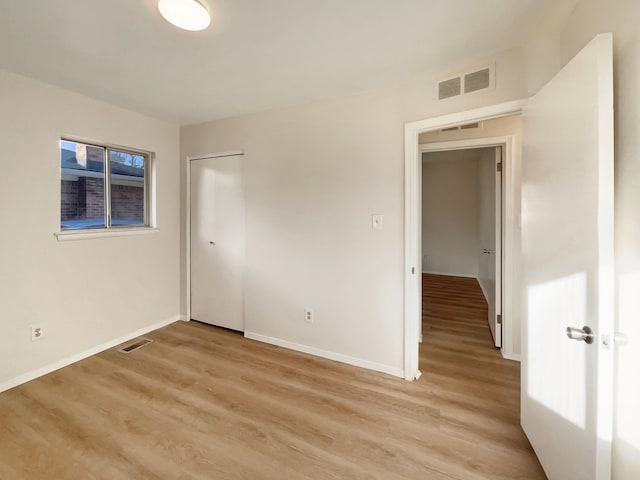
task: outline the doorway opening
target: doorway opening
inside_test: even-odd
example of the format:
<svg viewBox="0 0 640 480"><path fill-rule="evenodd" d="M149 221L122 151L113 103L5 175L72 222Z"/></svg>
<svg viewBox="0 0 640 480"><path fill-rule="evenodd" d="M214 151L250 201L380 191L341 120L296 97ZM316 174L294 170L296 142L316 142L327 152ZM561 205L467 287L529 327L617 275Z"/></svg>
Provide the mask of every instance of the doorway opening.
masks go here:
<svg viewBox="0 0 640 480"><path fill-rule="evenodd" d="M485 320L473 328L477 337L484 338L488 325L493 346L502 348L502 287L503 265L502 251L503 239L502 170L503 146L460 148L444 150L446 142L437 144L421 143L422 161L422 242L422 269L423 321L421 325L424 331L424 322L437 318L425 315L425 308L431 311L429 303L436 303L442 306L449 302L454 309L449 313L452 329L455 321L474 322ZM475 309L456 311L457 306L464 307L472 304L484 313L478 317ZM459 296L463 290L468 293Z"/></svg>
<svg viewBox="0 0 640 480"><path fill-rule="evenodd" d="M520 193L517 189L519 174L521 132L519 124L523 100L411 123L405 125L405 328L405 378L409 380L419 378L419 344L422 326L422 276L417 273L422 271L422 159L424 151L439 151L481 148L500 148L502 160L502 217L501 228L502 264L500 268L502 283L500 350L503 357L514 360L519 360L520 337L517 298L514 289L514 274L513 265L519 250L519 201ZM511 131L499 128L506 118L516 118L519 126ZM482 124L481 128L463 128L472 123ZM496 120L495 124L489 121Z"/></svg>

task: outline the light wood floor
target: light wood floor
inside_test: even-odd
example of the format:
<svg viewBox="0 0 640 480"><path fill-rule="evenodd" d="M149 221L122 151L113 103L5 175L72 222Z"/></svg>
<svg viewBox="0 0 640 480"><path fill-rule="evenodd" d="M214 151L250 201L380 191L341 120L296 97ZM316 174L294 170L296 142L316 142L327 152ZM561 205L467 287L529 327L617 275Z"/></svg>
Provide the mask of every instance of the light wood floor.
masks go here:
<svg viewBox="0 0 640 480"><path fill-rule="evenodd" d="M519 377L517 364L503 360L491 345L481 293L474 281L445 277L425 276L424 341L421 352L422 379L410 382L244 339L237 334L196 323L179 322L147 335L155 342L127 356L112 349L0 395L0 478L9 480L66 479L349 479L420 480L541 479L545 478L518 424L518 399Z"/></svg>

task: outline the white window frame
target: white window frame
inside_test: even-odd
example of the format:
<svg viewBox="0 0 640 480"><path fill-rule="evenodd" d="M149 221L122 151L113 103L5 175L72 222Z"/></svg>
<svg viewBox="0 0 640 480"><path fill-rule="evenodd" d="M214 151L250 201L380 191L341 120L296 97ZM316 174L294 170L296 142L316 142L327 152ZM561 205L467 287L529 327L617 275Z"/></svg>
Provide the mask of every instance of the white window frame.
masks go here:
<svg viewBox="0 0 640 480"><path fill-rule="evenodd" d="M135 235L151 233L158 231L154 223L155 214L153 210L154 184L152 180L155 176L155 156L153 152L134 148L85 140L72 137L65 136L60 138L60 141L66 141L104 149L104 209L105 227L95 228L61 229L61 197L58 202L58 231L54 233L59 241L75 240L87 238L97 238L113 236ZM111 225L111 193L112 181L110 155L111 151L126 153L144 157L144 163L144 223L133 225ZM61 196L62 177L64 172L60 165L59 169L60 175L58 181ZM59 146L58 153L61 150Z"/></svg>

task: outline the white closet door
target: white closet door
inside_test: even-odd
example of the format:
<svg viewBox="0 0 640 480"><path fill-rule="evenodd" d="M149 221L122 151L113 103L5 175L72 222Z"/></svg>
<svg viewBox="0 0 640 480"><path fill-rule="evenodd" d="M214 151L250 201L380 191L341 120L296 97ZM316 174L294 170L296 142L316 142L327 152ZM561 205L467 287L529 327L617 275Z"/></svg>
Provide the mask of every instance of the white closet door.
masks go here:
<svg viewBox="0 0 640 480"><path fill-rule="evenodd" d="M244 280L245 258L245 215L242 162L243 157L239 155L191 160L190 205L191 230L190 235L191 259L191 318L206 323L244 332Z"/></svg>

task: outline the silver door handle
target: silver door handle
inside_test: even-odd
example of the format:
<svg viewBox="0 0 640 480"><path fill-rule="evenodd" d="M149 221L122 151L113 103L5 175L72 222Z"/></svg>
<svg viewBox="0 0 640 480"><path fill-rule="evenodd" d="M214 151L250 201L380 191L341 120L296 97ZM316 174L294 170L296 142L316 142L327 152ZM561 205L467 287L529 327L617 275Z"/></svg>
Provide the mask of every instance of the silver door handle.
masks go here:
<svg viewBox="0 0 640 480"><path fill-rule="evenodd" d="M578 341L582 340L588 344L592 344L594 340L594 335L592 330L587 326L585 326L581 329L570 327L566 327L566 333L568 338L574 340L578 340Z"/></svg>
<svg viewBox="0 0 640 480"><path fill-rule="evenodd" d="M216 245L214 241L209 241L210 246L211 245L215 245L214 246Z"/></svg>

